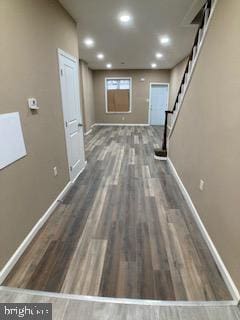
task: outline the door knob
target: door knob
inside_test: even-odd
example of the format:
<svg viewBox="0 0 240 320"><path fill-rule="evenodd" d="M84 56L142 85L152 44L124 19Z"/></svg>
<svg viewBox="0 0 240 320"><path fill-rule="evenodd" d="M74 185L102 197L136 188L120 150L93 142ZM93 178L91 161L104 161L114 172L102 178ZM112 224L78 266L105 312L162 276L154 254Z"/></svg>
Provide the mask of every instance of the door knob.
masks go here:
<svg viewBox="0 0 240 320"><path fill-rule="evenodd" d="M78 127L82 127L83 125L79 123L78 126Z"/></svg>

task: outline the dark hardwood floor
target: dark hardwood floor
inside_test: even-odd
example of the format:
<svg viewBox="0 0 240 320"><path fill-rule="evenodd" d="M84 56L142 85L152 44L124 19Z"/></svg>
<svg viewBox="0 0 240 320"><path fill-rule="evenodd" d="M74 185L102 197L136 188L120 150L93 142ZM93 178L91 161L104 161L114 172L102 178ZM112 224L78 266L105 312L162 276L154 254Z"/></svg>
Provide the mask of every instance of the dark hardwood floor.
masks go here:
<svg viewBox="0 0 240 320"><path fill-rule="evenodd" d="M230 295L211 255L195 223L191 213L166 163L155 160L153 156L153 150L160 142L162 129L155 127L98 127L86 139L86 148L88 164L85 170L34 240L29 248L19 261L6 280L4 285L14 287L38 290L110 297L168 300L232 300Z"/></svg>

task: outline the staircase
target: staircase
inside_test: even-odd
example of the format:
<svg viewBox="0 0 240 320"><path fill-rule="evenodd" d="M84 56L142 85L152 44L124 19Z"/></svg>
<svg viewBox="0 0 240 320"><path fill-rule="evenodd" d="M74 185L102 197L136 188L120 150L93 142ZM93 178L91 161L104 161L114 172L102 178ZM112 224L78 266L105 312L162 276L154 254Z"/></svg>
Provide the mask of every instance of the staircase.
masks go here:
<svg viewBox="0 0 240 320"><path fill-rule="evenodd" d="M174 105L172 110L165 111L165 119L162 149L155 149L155 157L161 160L165 160L167 157L167 147L168 141L173 131L182 103L188 87L190 82L193 71L205 36L205 34L209 24L209 19L211 15L211 11L213 11L213 0L207 0L202 10L203 10L202 20L196 35L192 49L189 58L182 80L179 89ZM169 133L169 119L171 116L171 127Z"/></svg>

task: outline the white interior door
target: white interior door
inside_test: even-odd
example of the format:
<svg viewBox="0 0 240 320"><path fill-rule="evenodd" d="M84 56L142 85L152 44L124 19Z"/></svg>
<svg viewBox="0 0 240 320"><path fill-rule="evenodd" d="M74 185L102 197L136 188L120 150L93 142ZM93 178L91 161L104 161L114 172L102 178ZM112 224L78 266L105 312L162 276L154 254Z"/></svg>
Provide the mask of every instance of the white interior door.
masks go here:
<svg viewBox="0 0 240 320"><path fill-rule="evenodd" d="M83 169L85 165L85 157L84 146L83 129L82 116L80 106L79 72L78 60L65 53L61 50L58 51L59 57L60 80L61 84L62 104L63 109L65 132L70 177L71 181L75 180Z"/></svg>
<svg viewBox="0 0 240 320"><path fill-rule="evenodd" d="M168 102L169 88L167 84L151 84L150 90L150 124L153 125L164 125L165 117L165 111L167 110L168 106Z"/></svg>

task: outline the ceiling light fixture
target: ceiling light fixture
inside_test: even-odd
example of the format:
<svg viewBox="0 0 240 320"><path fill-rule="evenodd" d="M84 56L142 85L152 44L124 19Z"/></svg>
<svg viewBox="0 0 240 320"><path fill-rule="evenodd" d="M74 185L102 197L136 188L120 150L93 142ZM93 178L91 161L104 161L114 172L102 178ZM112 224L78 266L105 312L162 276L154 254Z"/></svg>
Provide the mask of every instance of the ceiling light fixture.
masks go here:
<svg viewBox="0 0 240 320"><path fill-rule="evenodd" d="M152 68L156 68L157 66L157 64L156 63L152 63L151 66Z"/></svg>
<svg viewBox="0 0 240 320"><path fill-rule="evenodd" d="M84 40L84 44L88 47L93 47L94 45L94 40L91 38L85 38Z"/></svg>
<svg viewBox="0 0 240 320"><path fill-rule="evenodd" d="M112 67L112 64L110 63L109 63L105 66L109 69L113 68Z"/></svg>
<svg viewBox="0 0 240 320"><path fill-rule="evenodd" d="M163 54L161 53L156 53L156 55L155 55L157 59L161 59L163 56Z"/></svg>
<svg viewBox="0 0 240 320"><path fill-rule="evenodd" d="M170 43L170 38L168 36L164 36L160 38L160 40L161 44L166 45Z"/></svg>
<svg viewBox="0 0 240 320"><path fill-rule="evenodd" d="M99 60L103 60L104 58L104 54L103 53L99 53L98 52L97 57Z"/></svg>
<svg viewBox="0 0 240 320"><path fill-rule="evenodd" d="M124 13L126 14L120 14L119 17L119 21L123 24L127 24L131 22L132 18L130 14Z"/></svg>

